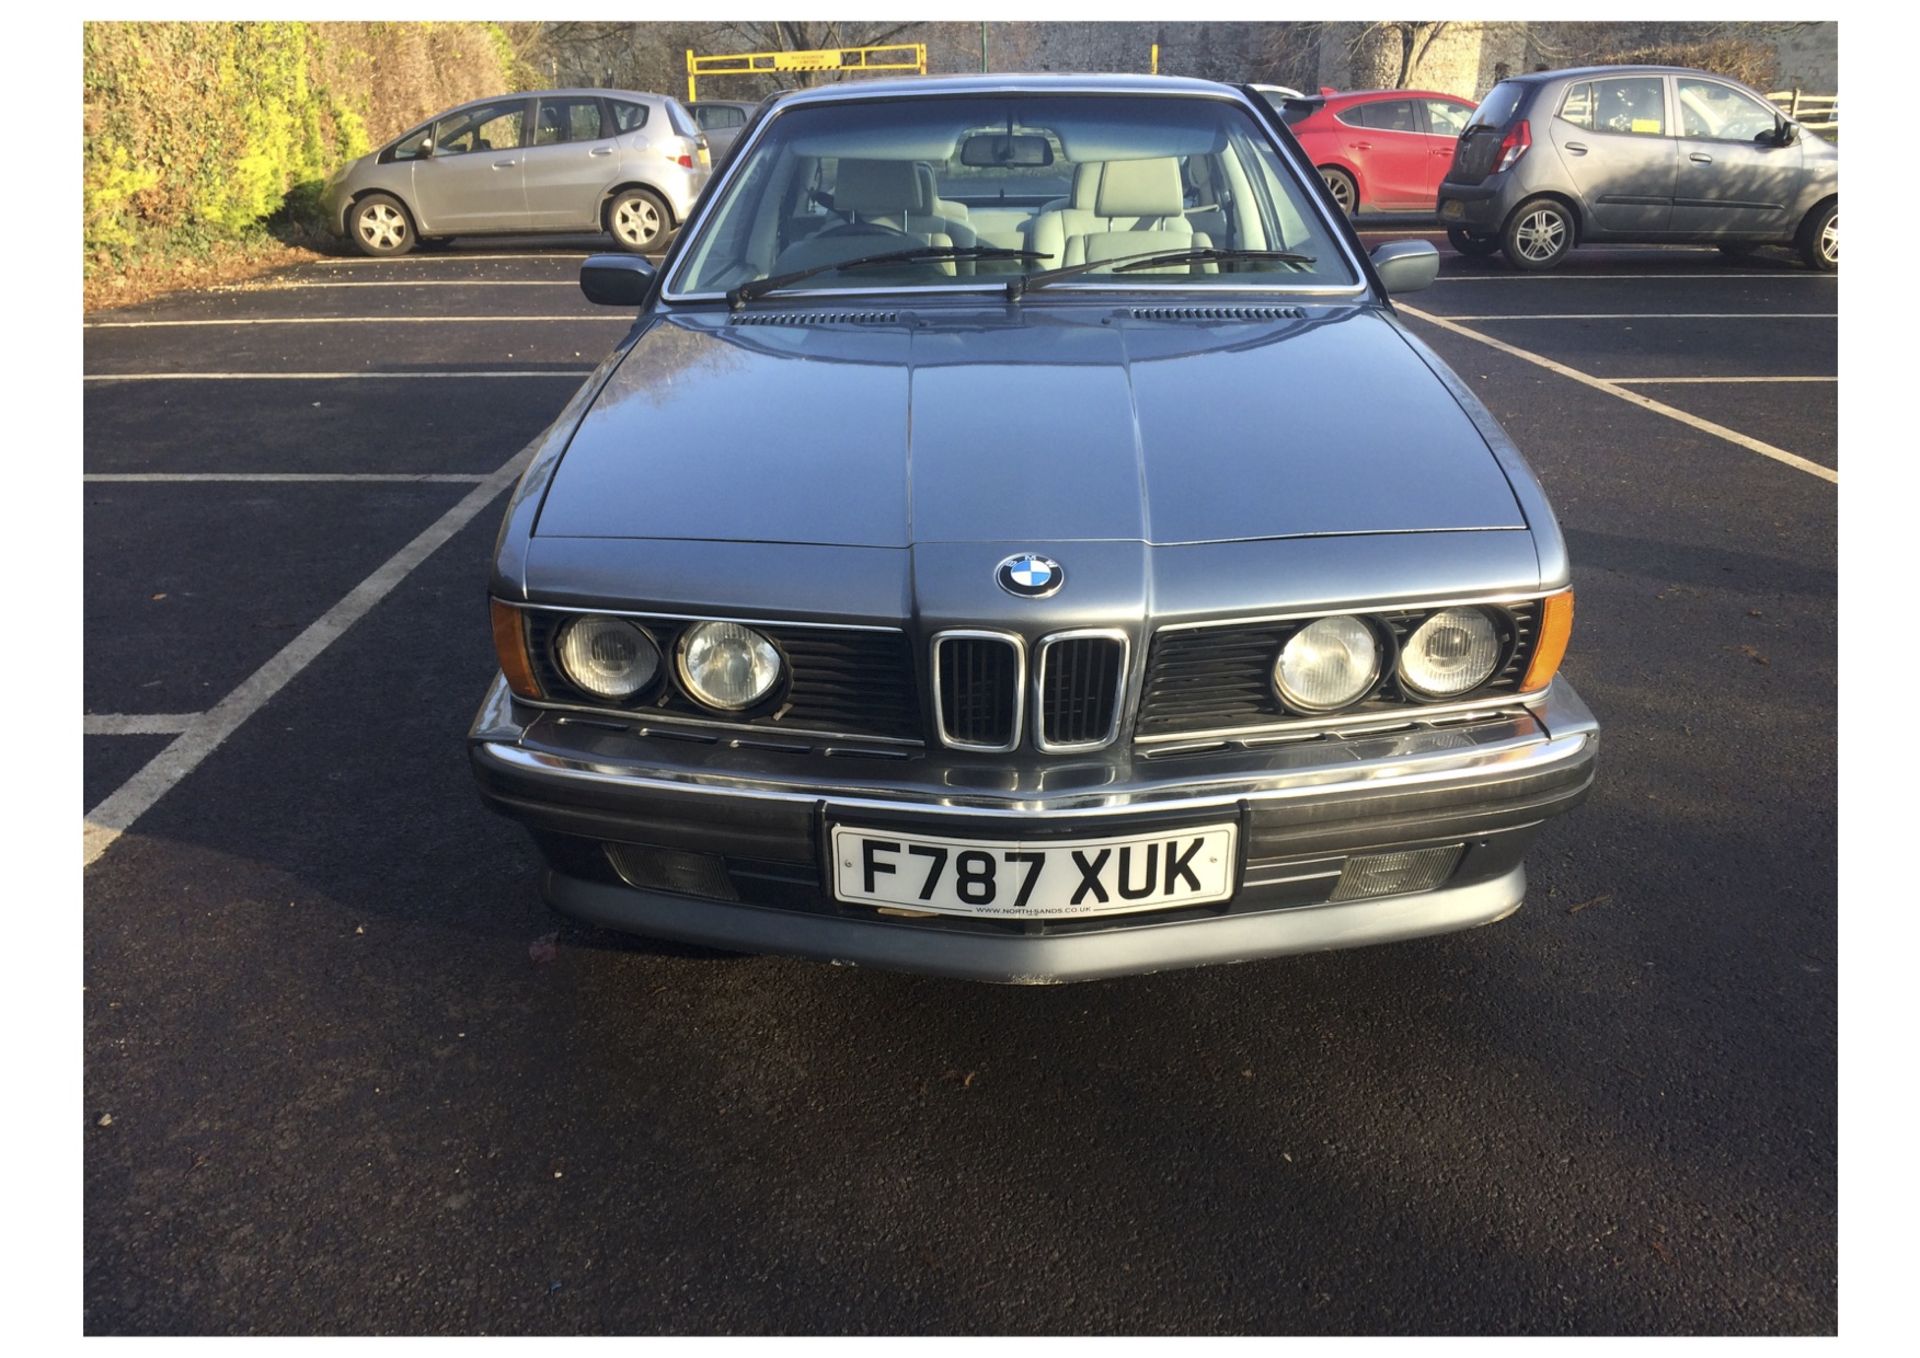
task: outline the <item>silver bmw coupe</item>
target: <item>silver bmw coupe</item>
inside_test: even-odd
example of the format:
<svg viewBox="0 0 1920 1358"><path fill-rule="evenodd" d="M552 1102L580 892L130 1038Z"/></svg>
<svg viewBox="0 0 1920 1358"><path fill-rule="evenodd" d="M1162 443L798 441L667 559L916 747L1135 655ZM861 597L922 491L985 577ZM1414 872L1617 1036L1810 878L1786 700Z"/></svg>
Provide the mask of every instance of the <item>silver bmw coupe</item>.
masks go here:
<svg viewBox="0 0 1920 1358"><path fill-rule="evenodd" d="M1397 317L1390 296L1432 283L1439 257L1424 241L1384 245L1368 256L1269 105L1254 90L1160 76L977 77L844 84L780 97L758 115L659 269L631 254L591 258L581 276L590 299L636 310L636 324L535 445L500 532L489 592L499 670L468 737L487 802L532 830L552 906L600 926L714 946L998 981L1054 982L1405 939L1498 921L1523 903L1525 852L1546 821L1582 801L1594 775L1598 726L1560 671L1574 612L1566 545L1535 475L1487 411Z"/></svg>

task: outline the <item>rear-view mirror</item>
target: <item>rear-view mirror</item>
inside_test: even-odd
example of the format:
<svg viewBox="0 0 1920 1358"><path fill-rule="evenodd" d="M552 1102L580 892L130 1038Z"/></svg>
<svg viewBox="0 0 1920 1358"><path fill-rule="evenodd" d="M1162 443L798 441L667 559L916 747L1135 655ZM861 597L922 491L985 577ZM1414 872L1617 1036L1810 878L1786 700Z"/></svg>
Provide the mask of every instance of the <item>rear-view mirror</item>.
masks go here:
<svg viewBox="0 0 1920 1358"><path fill-rule="evenodd" d="M1032 168L1050 166L1053 162L1052 148L1046 138L1038 135L978 134L967 138L962 147L960 160L963 165L976 168L997 167Z"/></svg>
<svg viewBox="0 0 1920 1358"><path fill-rule="evenodd" d="M645 301L656 271L652 263L638 255L602 254L589 257L581 265L580 286L588 300L598 305L638 307Z"/></svg>

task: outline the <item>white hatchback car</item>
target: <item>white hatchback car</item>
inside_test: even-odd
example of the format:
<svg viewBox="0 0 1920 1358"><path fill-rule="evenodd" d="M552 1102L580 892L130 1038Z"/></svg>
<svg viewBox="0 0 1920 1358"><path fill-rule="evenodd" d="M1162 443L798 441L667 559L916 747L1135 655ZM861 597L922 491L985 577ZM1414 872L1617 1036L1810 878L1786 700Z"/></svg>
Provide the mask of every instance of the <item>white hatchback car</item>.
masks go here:
<svg viewBox="0 0 1920 1358"><path fill-rule="evenodd" d="M620 90L564 89L479 99L448 110L341 168L327 182L323 199L331 226L367 256L403 255L417 244L467 235L607 231L624 250L656 252L685 219L712 173L706 140L682 104L667 96Z"/></svg>

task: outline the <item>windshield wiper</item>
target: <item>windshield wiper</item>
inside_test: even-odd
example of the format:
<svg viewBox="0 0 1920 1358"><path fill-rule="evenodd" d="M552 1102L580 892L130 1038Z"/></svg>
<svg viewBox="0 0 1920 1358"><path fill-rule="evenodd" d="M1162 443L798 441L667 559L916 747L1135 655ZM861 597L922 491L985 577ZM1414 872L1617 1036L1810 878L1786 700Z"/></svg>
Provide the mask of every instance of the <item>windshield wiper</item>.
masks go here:
<svg viewBox="0 0 1920 1358"><path fill-rule="evenodd" d="M1051 257L1041 252L999 247L969 246L930 246L855 257L847 260L822 264L741 284L726 293L730 308L737 310L749 301L819 274L835 271L893 263L969 259L973 260L1042 259Z"/></svg>
<svg viewBox="0 0 1920 1358"><path fill-rule="evenodd" d="M1057 268L1009 280L1007 294L1009 300L1018 300L1026 291L1057 281L1102 269L1115 273L1122 273L1179 263L1210 262L1274 261L1296 267L1312 266L1318 257L1287 251L1251 250L1211 247L1197 247L1181 250L1147 252Z"/></svg>

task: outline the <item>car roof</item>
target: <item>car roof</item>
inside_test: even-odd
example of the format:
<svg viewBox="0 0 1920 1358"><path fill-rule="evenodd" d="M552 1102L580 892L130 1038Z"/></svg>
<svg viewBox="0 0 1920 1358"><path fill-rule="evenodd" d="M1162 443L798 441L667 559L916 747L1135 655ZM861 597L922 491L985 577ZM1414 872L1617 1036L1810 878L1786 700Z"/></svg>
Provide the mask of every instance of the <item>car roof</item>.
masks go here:
<svg viewBox="0 0 1920 1358"><path fill-rule="evenodd" d="M1742 84L1736 78L1703 69L1664 65L1594 65L1540 72L1526 72L1509 76L1507 80L1528 83L1542 83L1563 79L1588 79L1606 76L1624 76L1665 74L1705 76L1735 84Z"/></svg>
<svg viewBox="0 0 1920 1358"><path fill-rule="evenodd" d="M993 73L985 74L896 77L843 82L788 92L778 97L782 106L849 101L873 97L947 96L961 94L995 94L1004 92L1177 94L1218 96L1238 94L1235 86L1196 78L1117 73L1112 74L1048 73Z"/></svg>
<svg viewBox="0 0 1920 1358"><path fill-rule="evenodd" d="M1357 91L1342 91L1322 96L1309 97L1329 105L1375 101L1397 98L1427 98L1442 99L1472 104L1476 101L1467 97L1443 91L1414 89L1377 89Z"/></svg>
<svg viewBox="0 0 1920 1358"><path fill-rule="evenodd" d="M660 102L671 102L671 97L657 93L611 88L581 87L565 87L501 93L468 100L448 107L444 112L450 112L476 105L515 99L562 97L613 97Z"/></svg>

